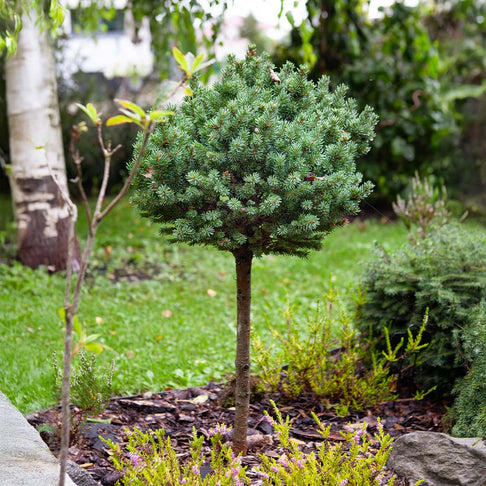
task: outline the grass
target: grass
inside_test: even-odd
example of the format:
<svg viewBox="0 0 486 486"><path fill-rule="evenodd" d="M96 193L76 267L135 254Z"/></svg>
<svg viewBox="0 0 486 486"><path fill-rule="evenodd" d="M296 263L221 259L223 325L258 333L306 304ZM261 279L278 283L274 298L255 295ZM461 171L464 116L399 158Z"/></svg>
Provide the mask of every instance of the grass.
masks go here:
<svg viewBox="0 0 486 486"><path fill-rule="evenodd" d="M204 384L233 370L235 339L235 285L233 256L210 248L170 245L157 234L157 228L138 216L134 209L125 201L102 223L78 315L88 332L100 334L100 339L111 348L100 355L100 362L107 364L115 358L114 388L117 395ZM11 266L0 264L0 361L3 365L0 380L0 389L24 413L54 405L52 353L62 354L63 328L57 313L63 302L64 283L62 274L49 275L45 269L32 270L17 264ZM305 325L307 315L314 311L332 278L341 295L349 295L358 282L362 271L362 262L371 257L375 239L391 250L406 240L406 230L399 224L384 224L371 220L363 224L355 222L328 235L322 251L312 253L308 259L268 255L254 262L253 275L252 321L255 332L268 339L268 323L280 330L285 327L284 312L288 298L298 325ZM152 277L146 280L120 280L115 283L111 279L121 268ZM8 224L9 200L0 198L0 238ZM81 240L85 233L86 221L80 218L78 229Z"/></svg>

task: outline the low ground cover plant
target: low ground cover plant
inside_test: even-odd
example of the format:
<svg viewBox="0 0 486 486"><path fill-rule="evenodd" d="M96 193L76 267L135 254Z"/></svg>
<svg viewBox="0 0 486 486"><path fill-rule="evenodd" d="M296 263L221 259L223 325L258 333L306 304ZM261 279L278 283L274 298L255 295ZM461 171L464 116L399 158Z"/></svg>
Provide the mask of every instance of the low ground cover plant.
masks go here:
<svg viewBox="0 0 486 486"><path fill-rule="evenodd" d="M347 416L350 410L357 411L376 408L379 404L396 398L396 385L397 377L392 370L393 364L422 353L428 344L421 343L426 324L424 318L419 334L411 338L406 344L402 341L392 345L389 339L385 350L370 355L367 344L361 341L347 312L331 284L322 303L305 326L296 326L289 305L286 312L287 330L283 332L272 329L272 333L278 346L264 344L259 338L254 341L254 360L256 364L258 381L265 391L274 392L278 391L288 398L296 398L303 393L312 393L318 401L335 410L338 415Z"/></svg>
<svg viewBox="0 0 486 486"><path fill-rule="evenodd" d="M332 91L328 77L315 83L308 79L306 72L289 63L277 72L267 57L257 57L254 47L250 47L244 60L229 57L221 80L207 89L195 80L190 86L194 96L186 99L167 123L154 132L134 181L135 193L132 199L143 215L162 225L161 232L170 235L173 241L214 246L233 255L236 267L237 305L237 329L234 450L240 452L246 449L247 422L250 393L250 334L251 272L254 257L269 254L307 255L311 249L320 249L323 237L346 222L345 216L359 212L359 202L370 193L371 187L356 170L355 159L369 150L376 118L369 106L359 113L356 102L345 97L346 88L341 86Z"/></svg>
<svg viewBox="0 0 486 486"><path fill-rule="evenodd" d="M172 446L170 437L166 437L163 429L144 432L137 429L127 432L128 443L125 449L109 440L105 441L110 448L115 467L124 473L120 485L159 485L226 486L241 486L250 484L250 477L259 478L263 486L287 485L372 486L394 485L395 477L387 472L385 466L391 447L392 439L384 433L379 423L377 433L373 436L376 452L370 453L371 439L366 430L366 423L359 429L351 429L343 435L344 441L335 445L327 440L331 427L325 427L314 414L316 429L323 439L315 451L305 455L294 440L289 438L291 426L288 417L284 420L275 406L274 418L267 414L266 418L272 424L281 455L278 459L260 455L261 464L251 469L242 465L241 460L224 441L228 429L223 424L209 430L211 457L205 457L203 450L204 436L197 436L195 430L189 459L184 463L177 456ZM205 473L200 473L204 465Z"/></svg>

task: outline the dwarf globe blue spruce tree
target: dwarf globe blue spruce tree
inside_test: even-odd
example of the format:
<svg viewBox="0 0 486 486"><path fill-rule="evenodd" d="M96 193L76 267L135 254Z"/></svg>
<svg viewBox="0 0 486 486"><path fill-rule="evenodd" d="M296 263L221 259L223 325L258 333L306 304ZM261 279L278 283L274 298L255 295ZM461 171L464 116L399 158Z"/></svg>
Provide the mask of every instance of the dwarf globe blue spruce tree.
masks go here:
<svg viewBox="0 0 486 486"><path fill-rule="evenodd" d="M144 216L162 224L162 232L170 235L172 241L215 246L234 255L236 264L237 306L237 329L234 447L236 452L245 452L250 391L250 326L251 270L253 257L268 254L308 255L309 250L320 249L323 237L345 222L345 216L358 213L360 201L370 193L372 188L355 169L355 159L369 150L369 144L374 135L375 115L369 106L359 113L355 101L345 97L346 87L342 85L331 91L329 78L324 77L316 83L308 79L305 71L288 63L277 72L267 57L259 57L251 45L244 60L229 56L220 81L207 88L194 79L191 84L193 96L185 99L180 107L170 107L177 112L152 134L134 180L135 191L132 200Z"/></svg>

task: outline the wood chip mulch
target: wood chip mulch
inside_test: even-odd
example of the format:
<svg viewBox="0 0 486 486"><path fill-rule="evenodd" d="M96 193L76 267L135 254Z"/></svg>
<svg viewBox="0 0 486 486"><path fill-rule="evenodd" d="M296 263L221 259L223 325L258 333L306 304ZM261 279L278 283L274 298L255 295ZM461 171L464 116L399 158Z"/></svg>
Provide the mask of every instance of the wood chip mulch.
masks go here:
<svg viewBox="0 0 486 486"><path fill-rule="evenodd" d="M111 420L110 424L88 422L82 429L79 439L74 442L69 451L69 458L89 472L94 479L104 486L112 486L122 475L112 467L107 447L98 436L122 443L126 442L126 428L137 427L142 430L163 428L170 437L175 450L182 460L187 456L194 426L199 435L208 436L208 430L218 423L232 425L234 409L221 406L221 398L225 393L223 385L211 383L206 386L180 390L169 390L164 392L112 399L105 411L93 418ZM253 400L250 411L249 426L249 441L252 445L242 462L250 469L259 463L259 453L278 458L281 453L276 442L271 439L273 429L264 418L264 410L272 414L271 398L276 402L283 416L290 416L292 425L291 434L306 452L313 451L322 439L315 429L311 412L315 413L324 425L331 425L330 441L343 441L341 433L348 424L354 426L367 422L367 434L370 439L377 430L377 417L381 419L385 432L396 437L416 430L443 432L442 418L445 412L443 405L424 400L400 399L382 404L376 411L354 412L345 418L336 416L332 408L328 409L309 395L305 395L296 400L288 401L278 394L272 394ZM27 419L35 428L45 423L57 429L60 414L58 408L28 414ZM59 451L59 442L56 434L42 431L41 435L56 456ZM402 477L395 480L395 486L404 486L408 483ZM205 442L205 451L210 452L208 438ZM257 479L252 484L259 484Z"/></svg>

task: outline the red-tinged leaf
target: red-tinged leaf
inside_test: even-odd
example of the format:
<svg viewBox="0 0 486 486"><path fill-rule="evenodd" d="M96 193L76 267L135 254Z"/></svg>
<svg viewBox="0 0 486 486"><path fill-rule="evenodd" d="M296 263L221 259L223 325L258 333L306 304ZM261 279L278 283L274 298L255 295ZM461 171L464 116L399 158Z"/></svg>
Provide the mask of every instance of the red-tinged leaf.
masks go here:
<svg viewBox="0 0 486 486"><path fill-rule="evenodd" d="M144 118L145 117L145 113L141 107L140 107L136 104L127 100L117 99L115 99L116 102L122 106L126 108L127 108L133 112L139 114L140 118Z"/></svg>
<svg viewBox="0 0 486 486"><path fill-rule="evenodd" d="M111 126L118 125L126 123L135 123L135 120L124 115L117 115L107 120L106 124L107 126Z"/></svg>

